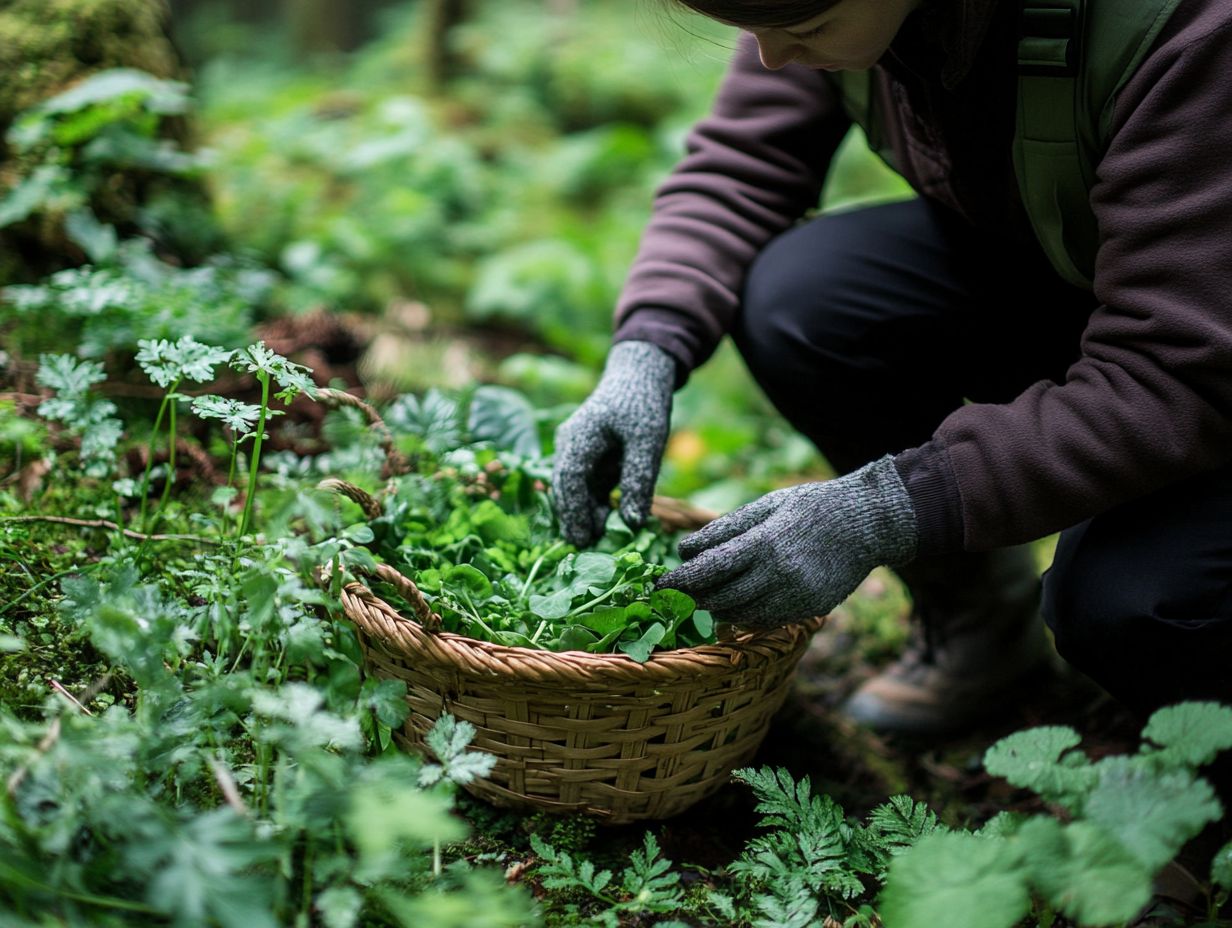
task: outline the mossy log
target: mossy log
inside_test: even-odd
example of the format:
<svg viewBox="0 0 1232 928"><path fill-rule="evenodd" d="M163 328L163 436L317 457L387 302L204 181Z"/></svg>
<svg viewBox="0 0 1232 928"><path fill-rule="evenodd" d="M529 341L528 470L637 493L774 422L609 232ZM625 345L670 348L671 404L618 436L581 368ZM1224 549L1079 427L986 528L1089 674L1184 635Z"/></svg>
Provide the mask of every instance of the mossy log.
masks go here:
<svg viewBox="0 0 1232 928"><path fill-rule="evenodd" d="M179 77L178 58L164 30L168 15L167 0L0 0L0 72L6 76L0 83L0 132L8 128L14 116L84 77L112 67L134 67L164 78Z"/></svg>
<svg viewBox="0 0 1232 928"><path fill-rule="evenodd" d="M167 31L169 12L167 0L0 0L0 121L0 199L25 176L29 168L2 140L17 115L95 73L119 67L140 69L161 78L183 78L185 74ZM80 263L85 255L64 236L62 217L42 215L0 230L0 284L32 280L58 268ZM192 210L203 211L208 200L200 183L188 179L124 174L108 181L106 203L94 205L101 218L130 233L137 212L157 197L170 193ZM186 147L190 142L190 130L186 119L165 120L161 133ZM165 252L174 253L181 250L174 242L161 244ZM188 261L197 256L182 254Z"/></svg>

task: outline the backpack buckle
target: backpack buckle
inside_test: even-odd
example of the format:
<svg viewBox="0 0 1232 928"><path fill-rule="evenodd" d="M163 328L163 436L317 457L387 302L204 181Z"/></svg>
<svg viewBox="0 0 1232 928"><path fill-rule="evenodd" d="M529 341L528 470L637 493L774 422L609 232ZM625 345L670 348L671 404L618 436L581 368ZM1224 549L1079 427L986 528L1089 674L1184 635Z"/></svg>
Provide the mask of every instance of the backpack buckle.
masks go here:
<svg viewBox="0 0 1232 928"><path fill-rule="evenodd" d="M1084 8L1084 0L1024 0L1019 23L1018 64L1020 74L1044 76L1074 77L1078 71Z"/></svg>

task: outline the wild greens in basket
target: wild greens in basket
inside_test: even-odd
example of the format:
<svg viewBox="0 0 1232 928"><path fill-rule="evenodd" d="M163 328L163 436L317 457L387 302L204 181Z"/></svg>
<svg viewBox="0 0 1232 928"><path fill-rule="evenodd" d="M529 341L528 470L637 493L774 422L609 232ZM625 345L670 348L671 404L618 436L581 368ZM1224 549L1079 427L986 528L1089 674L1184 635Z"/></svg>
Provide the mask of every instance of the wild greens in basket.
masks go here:
<svg viewBox="0 0 1232 928"><path fill-rule="evenodd" d="M376 553L414 581L443 619L443 629L494 643L556 651L618 652L644 663L654 650L686 647L715 641L710 614L696 610L692 598L676 590L654 590L654 582L675 558L673 538L648 527L634 533L613 515L603 539L592 550L580 551L560 538L544 483L516 457L463 449L443 456L435 472L401 477L383 515L372 523ZM395 588L379 583L375 591L393 605L404 605Z"/></svg>

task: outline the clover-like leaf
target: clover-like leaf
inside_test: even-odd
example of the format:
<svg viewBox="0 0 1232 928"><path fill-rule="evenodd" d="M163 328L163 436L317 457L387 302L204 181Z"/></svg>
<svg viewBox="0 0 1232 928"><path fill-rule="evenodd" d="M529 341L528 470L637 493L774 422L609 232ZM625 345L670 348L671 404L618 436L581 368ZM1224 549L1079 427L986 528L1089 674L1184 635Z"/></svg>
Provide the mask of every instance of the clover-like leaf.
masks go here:
<svg viewBox="0 0 1232 928"><path fill-rule="evenodd" d="M1084 754L1070 751L1080 743L1080 737L1073 729L1062 726L1044 726L1014 733L998 741L985 753L984 764L989 774L1002 777L1016 786L1033 790L1046 800L1072 809L1080 806L1083 799L1096 782L1096 775Z"/></svg>
<svg viewBox="0 0 1232 928"><path fill-rule="evenodd" d="M982 839L969 834L937 832L926 836L915 846L892 858L880 908L883 921L898 928L935 928L940 925L978 925L982 928L1010 928L1028 912L1030 901L1025 876L1017 851L1007 841Z"/></svg>
<svg viewBox="0 0 1232 928"><path fill-rule="evenodd" d="M1117 838L1136 859L1153 872L1171 860L1184 844L1207 824L1221 817L1222 808L1209 783L1185 771L1155 772L1127 757L1108 757L1096 765L1098 784L1088 797L1084 809L1085 820L1102 827Z"/></svg>
<svg viewBox="0 0 1232 928"><path fill-rule="evenodd" d="M1019 843L1032 884L1058 909L1081 925L1112 925L1129 921L1150 899L1152 873L1103 828L1086 822L1079 822L1064 826L1054 819L1038 816L1025 823L1012 840Z"/></svg>
<svg viewBox="0 0 1232 928"><path fill-rule="evenodd" d="M1152 715L1143 731L1143 737L1165 749L1157 753L1156 758L1173 767L1198 767L1210 763L1218 753L1232 748L1232 708L1212 702L1186 702L1160 709Z"/></svg>

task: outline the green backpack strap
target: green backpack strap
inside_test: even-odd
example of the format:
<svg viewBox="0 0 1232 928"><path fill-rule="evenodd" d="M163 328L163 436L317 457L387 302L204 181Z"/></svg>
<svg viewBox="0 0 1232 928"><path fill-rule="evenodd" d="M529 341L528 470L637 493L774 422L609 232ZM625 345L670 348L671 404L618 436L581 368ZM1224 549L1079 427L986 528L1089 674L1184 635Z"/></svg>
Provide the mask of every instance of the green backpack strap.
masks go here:
<svg viewBox="0 0 1232 928"><path fill-rule="evenodd" d="M1022 0L1018 52L1018 106L1013 158L1020 191L1036 235L1054 268L1067 282L1091 288L1100 233L1089 202L1097 165L1106 149L1117 95L1138 67L1180 0Z"/></svg>

